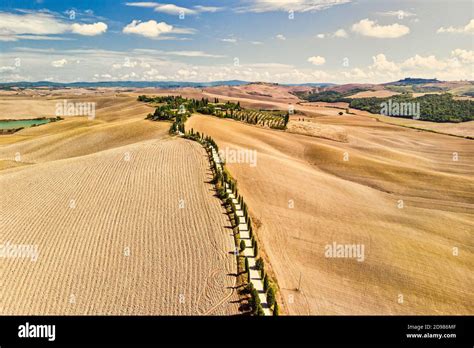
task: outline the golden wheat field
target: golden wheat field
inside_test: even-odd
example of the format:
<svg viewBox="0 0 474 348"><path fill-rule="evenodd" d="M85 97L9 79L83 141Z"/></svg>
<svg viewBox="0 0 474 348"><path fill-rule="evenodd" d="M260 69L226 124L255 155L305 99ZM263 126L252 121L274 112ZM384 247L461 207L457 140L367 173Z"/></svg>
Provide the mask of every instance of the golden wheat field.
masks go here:
<svg viewBox="0 0 474 348"><path fill-rule="evenodd" d="M2 296L0 302L0 314L66 314L221 315L238 313L237 295L234 289L236 262L232 254L234 243L228 219L219 199L214 196L208 159L204 149L198 143L167 137L168 123L154 123L143 119L150 109L133 98L97 98L97 117L93 121L76 117L3 136L0 151L3 168L0 174L2 225L2 243L37 246L38 254L35 263L28 258L2 258ZM21 161L15 159L15 153L21 153Z"/></svg>

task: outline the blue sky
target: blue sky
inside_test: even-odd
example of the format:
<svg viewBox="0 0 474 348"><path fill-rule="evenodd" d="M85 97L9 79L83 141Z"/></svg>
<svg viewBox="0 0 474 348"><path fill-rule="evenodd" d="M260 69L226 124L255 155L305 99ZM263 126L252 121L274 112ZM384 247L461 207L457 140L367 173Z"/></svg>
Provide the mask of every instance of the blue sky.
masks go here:
<svg viewBox="0 0 474 348"><path fill-rule="evenodd" d="M158 2L118 1L22 1L0 0L0 81L29 81L46 80L66 82L78 81L143 80L209 81L234 79L288 83L319 82L386 82L409 76L454 80L465 79L474 80L474 61L473 42L474 26L472 1L457 0L445 1L293 0L170 1Z"/></svg>

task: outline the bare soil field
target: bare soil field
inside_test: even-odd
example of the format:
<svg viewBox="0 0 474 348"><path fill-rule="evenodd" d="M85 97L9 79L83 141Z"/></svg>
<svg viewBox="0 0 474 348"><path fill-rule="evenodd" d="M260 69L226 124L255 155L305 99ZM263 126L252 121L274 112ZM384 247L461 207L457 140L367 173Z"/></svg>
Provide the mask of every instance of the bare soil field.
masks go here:
<svg viewBox="0 0 474 348"><path fill-rule="evenodd" d="M290 92L299 91L304 91L310 89L309 87L291 87L280 85L264 83L254 83L256 84L251 84L233 87L223 86L211 87L205 89L206 93L220 95L229 97L246 98L250 98L256 101L261 101L263 102L268 101L272 102L276 99L280 102L285 102L287 103L299 101L299 98L292 94Z"/></svg>
<svg viewBox="0 0 474 348"><path fill-rule="evenodd" d="M209 165L205 152L199 144L179 139L159 141L151 140L82 157L39 164L30 167L3 171L0 177L0 184L2 188L3 240L16 244L38 245L39 258L35 263L27 259L6 259L2 261L8 271L2 277L2 299L0 313L5 314L232 314L238 313L232 288L236 269L235 257L229 253L233 248L233 241L225 212L218 199L212 195ZM130 153L128 162L124 156L126 152Z"/></svg>
<svg viewBox="0 0 474 348"><path fill-rule="evenodd" d="M85 117L68 117L61 121L23 130L13 134L0 137L1 244L28 245L37 246L39 254L36 263L27 258L2 258L0 314L70 314L219 315L238 314L238 296L232 288L235 282L236 260L230 252L234 249L234 242L228 220L220 201L214 194L208 159L203 148L197 143L168 137L169 123L145 121L144 116L153 110L130 95L94 96L82 100L97 102L96 119L90 120ZM73 97L61 94L60 99Z"/></svg>
<svg viewBox="0 0 474 348"><path fill-rule="evenodd" d="M395 95L399 95L400 93L388 90L379 90L375 91L367 91L359 92L348 97L353 98L369 98L373 97L382 98L390 97Z"/></svg>
<svg viewBox="0 0 474 348"><path fill-rule="evenodd" d="M259 128L239 122L194 114L188 121L187 127L212 136L221 148L257 150L257 167L242 163L227 163L229 170L236 178L258 229L257 234L278 281L285 310L288 314L474 314L473 279L466 276L474 266L472 232L474 228L474 178L474 143L469 140L404 128L379 122L371 118L354 115L315 117L314 122L335 125L344 129L348 136L348 142L344 142ZM329 258L325 256L325 247L335 242L339 244L359 244L365 247L364 260L360 262L353 258ZM458 161L453 161L453 151L458 153ZM453 248L458 248L460 254L454 255ZM301 276L301 289L297 290Z"/></svg>
<svg viewBox="0 0 474 348"><path fill-rule="evenodd" d="M6 97L2 96L0 100L0 119L31 119L39 117L54 117L56 101L51 99L44 99L36 100L30 97L28 98L23 98L11 97L7 99Z"/></svg>
<svg viewBox="0 0 474 348"><path fill-rule="evenodd" d="M329 139L337 141L346 142L348 141L347 134L343 128L336 126L326 125L322 125L315 122L310 122L291 120L287 126L287 131L291 133L300 134Z"/></svg>

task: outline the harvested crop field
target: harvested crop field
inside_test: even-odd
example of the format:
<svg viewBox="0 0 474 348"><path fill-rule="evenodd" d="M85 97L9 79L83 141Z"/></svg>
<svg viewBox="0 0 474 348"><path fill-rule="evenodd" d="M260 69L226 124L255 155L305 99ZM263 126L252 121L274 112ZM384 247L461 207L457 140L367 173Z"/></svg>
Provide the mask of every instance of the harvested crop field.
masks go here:
<svg viewBox="0 0 474 348"><path fill-rule="evenodd" d="M473 193L474 143L470 140L419 131L386 124L365 117L351 115L321 117L325 124L335 124L346 132L348 142L343 142L261 128L230 120L195 115L187 122L187 127L212 136L222 151L229 149L257 150L257 165L253 167L246 163L227 163L230 172L235 176L258 230L257 235L278 282L285 311L290 314L314 315L337 314L469 314L474 313L473 280L466 276L474 266L474 246L472 242L474 197ZM326 257L326 247L334 243L364 246L363 259ZM453 152L458 152L459 160L453 162ZM301 289L297 290L301 276Z"/></svg>
<svg viewBox="0 0 474 348"><path fill-rule="evenodd" d="M58 122L24 130L0 137L1 245L28 245L39 252L35 263L29 257L2 258L2 271L0 314L29 314L34 315L61 314L203 315L238 314L238 296L233 289L236 269L234 242L227 215L214 193L208 159L203 148L195 142L170 138L168 134L169 123L143 120L151 108L136 101L135 97L122 96L91 97L87 100L97 103L95 120L89 120L85 117L70 117Z"/></svg>
<svg viewBox="0 0 474 348"><path fill-rule="evenodd" d="M3 275L1 314L228 314L238 313L235 304L230 303L234 295L232 288L235 277L229 275L236 272L235 259L229 252L234 248L226 214L217 198L213 196L212 185L207 183L210 173L207 157L199 144L183 140L146 141L123 148L118 148L79 158L56 161L22 169L11 169L0 176L2 191L2 210L4 214L3 239L13 244L37 245L39 252L37 262L15 258L2 260L8 272ZM129 152L129 161L124 156L125 150Z"/></svg>

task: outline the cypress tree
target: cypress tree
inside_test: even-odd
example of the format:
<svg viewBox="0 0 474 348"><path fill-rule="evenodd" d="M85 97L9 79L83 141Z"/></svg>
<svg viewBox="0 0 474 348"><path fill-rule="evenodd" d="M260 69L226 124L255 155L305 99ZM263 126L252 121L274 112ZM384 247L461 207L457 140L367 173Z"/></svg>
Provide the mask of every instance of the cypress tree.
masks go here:
<svg viewBox="0 0 474 348"><path fill-rule="evenodd" d="M248 273L250 269L249 268L249 264L248 259L249 258L245 257L245 269Z"/></svg>
<svg viewBox="0 0 474 348"><path fill-rule="evenodd" d="M266 292L268 289L269 284L268 275L265 275L264 280L264 291Z"/></svg>
<svg viewBox="0 0 474 348"><path fill-rule="evenodd" d="M265 270L264 269L264 262L262 258L260 256L256 261L256 268L261 271Z"/></svg>
<svg viewBox="0 0 474 348"><path fill-rule="evenodd" d="M271 307L275 304L276 300L275 295L275 291L273 287L269 287L268 291L267 292L267 302L270 307Z"/></svg>
<svg viewBox="0 0 474 348"><path fill-rule="evenodd" d="M279 307L277 302L275 302L273 310L273 316L279 316Z"/></svg>
<svg viewBox="0 0 474 348"><path fill-rule="evenodd" d="M244 240L240 240L240 251L243 252L245 250L246 246Z"/></svg>
<svg viewBox="0 0 474 348"><path fill-rule="evenodd" d="M251 293L254 305L254 314L257 310L258 306L261 306L261 302L259 297L258 294L257 290L254 288L253 288Z"/></svg>

